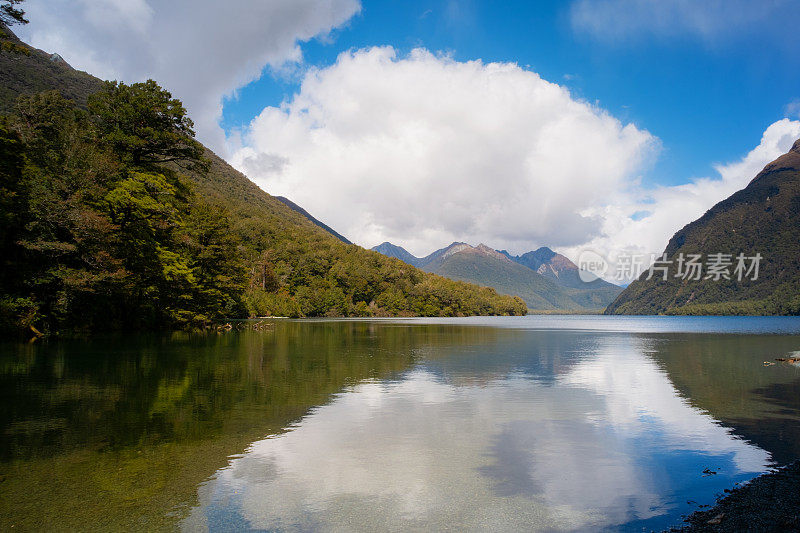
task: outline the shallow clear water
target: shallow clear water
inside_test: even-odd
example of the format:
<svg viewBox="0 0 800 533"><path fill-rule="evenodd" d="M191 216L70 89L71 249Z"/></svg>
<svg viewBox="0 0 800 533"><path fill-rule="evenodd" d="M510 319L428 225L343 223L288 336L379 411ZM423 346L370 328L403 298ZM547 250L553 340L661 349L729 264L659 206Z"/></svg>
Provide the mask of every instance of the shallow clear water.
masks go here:
<svg viewBox="0 0 800 533"><path fill-rule="evenodd" d="M275 321L266 329L207 335L140 336L0 347L0 528L247 530L658 530L680 522L680 516L713 502L717 494L774 466L800 457L800 368L784 363L763 365L800 349L800 320L792 318L717 318L535 316L513 318Z"/></svg>

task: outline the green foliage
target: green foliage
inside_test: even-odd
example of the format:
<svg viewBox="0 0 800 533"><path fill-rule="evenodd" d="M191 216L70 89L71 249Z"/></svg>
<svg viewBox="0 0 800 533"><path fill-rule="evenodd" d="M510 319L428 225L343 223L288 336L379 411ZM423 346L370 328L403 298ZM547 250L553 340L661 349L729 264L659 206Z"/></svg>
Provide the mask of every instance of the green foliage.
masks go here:
<svg viewBox="0 0 800 533"><path fill-rule="evenodd" d="M108 87L108 92L97 96L108 113L103 117L83 111L54 91L20 98L16 115L0 124L0 152L4 155L0 169L0 199L5 223L0 238L4 266L1 278L3 326L47 330L174 326L207 323L227 316L244 314L241 296L246 284L245 272L238 253L238 238L231 230L224 209L211 206L193 194L186 179L170 168L159 168L151 161L136 166L130 157L121 157L106 135L121 131L108 125L116 105L135 113L129 98L116 87ZM140 99L142 106L163 94L154 83L143 85L156 96ZM162 134L153 132L165 154L173 150ZM195 141L175 139L178 153ZM143 145L148 145L147 131L140 132ZM199 156L187 162L201 162Z"/></svg>
<svg viewBox="0 0 800 533"><path fill-rule="evenodd" d="M106 82L104 89L89 97L88 105L100 135L101 144L109 147L123 162L138 167L147 167L172 162L188 164L195 168L202 164L203 147L194 139L193 122L188 117L182 103L152 80L146 82L127 85L121 82Z"/></svg>
<svg viewBox="0 0 800 533"><path fill-rule="evenodd" d="M21 151L21 143L16 132L11 129L5 120L0 119L0 250L5 251L0 258L0 283L10 274L13 258L10 254L14 238L21 224L22 200L19 189L22 176L23 161Z"/></svg>
<svg viewBox="0 0 800 533"><path fill-rule="evenodd" d="M0 54L6 53L30 55L30 50L26 47L10 39L10 35L6 32L0 29Z"/></svg>
<svg viewBox="0 0 800 533"><path fill-rule="evenodd" d="M0 23L7 25L18 24L26 24L29 22L24 18L25 12L17 7L25 0L3 0L0 4Z"/></svg>
<svg viewBox="0 0 800 533"><path fill-rule="evenodd" d="M27 329L40 321L42 317L39 313L39 307L33 299L29 298L20 298L5 297L0 300L0 331L20 329Z"/></svg>
<svg viewBox="0 0 800 533"><path fill-rule="evenodd" d="M422 272L399 260L388 258L352 245L343 245L331 237L314 236L320 239L309 249L299 249L295 241L278 241L267 261L267 270L274 273L281 283L273 296L259 287L249 291L246 301L252 314L259 316L321 317L326 316L459 316L482 315L521 315L527 313L527 307L521 298L499 295L495 290ZM255 276L255 285L260 285L261 277Z"/></svg>

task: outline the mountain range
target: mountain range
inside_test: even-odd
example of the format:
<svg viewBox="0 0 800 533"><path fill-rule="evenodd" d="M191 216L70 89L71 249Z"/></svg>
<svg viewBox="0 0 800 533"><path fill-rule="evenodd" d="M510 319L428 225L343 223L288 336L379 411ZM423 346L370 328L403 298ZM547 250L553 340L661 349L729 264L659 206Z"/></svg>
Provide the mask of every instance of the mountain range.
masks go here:
<svg viewBox="0 0 800 533"><path fill-rule="evenodd" d="M773 315L800 315L800 140L797 140L789 152L770 163L744 188L714 206L700 218L681 229L671 238L664 252L666 259L659 263L659 270L653 270L654 275L645 272L624 291L605 311L610 314ZM704 268L700 276L690 275L681 263L693 255L699 257ZM745 269L749 271L759 254L757 277L754 270L740 277L736 271L739 254L743 256ZM718 262L720 275L708 270L709 262Z"/></svg>
<svg viewBox="0 0 800 533"><path fill-rule="evenodd" d="M621 292L621 288L598 278L586 283L580 279L580 271L574 263L564 256L544 247L520 256L512 256L506 250L498 251L483 244L474 247L464 242L455 242L420 259L403 248L388 242L371 248L385 255L399 259L424 270L450 278L495 288L499 293L518 295L525 301L529 309L536 311L592 311L603 310Z"/></svg>

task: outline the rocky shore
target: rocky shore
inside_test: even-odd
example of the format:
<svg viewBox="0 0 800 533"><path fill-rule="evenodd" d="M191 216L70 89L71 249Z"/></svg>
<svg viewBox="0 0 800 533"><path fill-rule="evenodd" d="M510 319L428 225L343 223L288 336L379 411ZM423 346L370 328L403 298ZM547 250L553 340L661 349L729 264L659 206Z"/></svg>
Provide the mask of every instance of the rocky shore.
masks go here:
<svg viewBox="0 0 800 533"><path fill-rule="evenodd" d="M761 475L745 485L732 489L711 508L693 513L686 519L685 525L671 529L675 532L757 532L800 531L800 460L772 472Z"/></svg>

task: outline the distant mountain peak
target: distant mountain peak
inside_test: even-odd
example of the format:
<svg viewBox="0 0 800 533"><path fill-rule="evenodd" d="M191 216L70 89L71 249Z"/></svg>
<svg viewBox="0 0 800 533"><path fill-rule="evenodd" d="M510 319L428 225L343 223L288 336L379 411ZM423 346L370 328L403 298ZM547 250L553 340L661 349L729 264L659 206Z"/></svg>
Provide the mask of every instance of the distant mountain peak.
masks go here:
<svg viewBox="0 0 800 533"><path fill-rule="evenodd" d="M481 243L473 249L477 252L497 259L503 261L511 261L511 259L506 255L482 243Z"/></svg>
<svg viewBox="0 0 800 533"><path fill-rule="evenodd" d="M577 271L578 267L571 260L564 256L555 252L548 247L541 247L535 250L527 252L519 256L512 256L505 250L500 252L510 260L514 261L542 274L558 278L562 271Z"/></svg>
<svg viewBox="0 0 800 533"><path fill-rule="evenodd" d="M406 263L418 267L420 264L420 259L414 256L402 247L395 245L388 241L382 243L370 249L376 251L386 256L395 258L405 262Z"/></svg>
<svg viewBox="0 0 800 533"><path fill-rule="evenodd" d="M446 248L440 256L442 258L448 257L454 254L462 252L473 248L469 244L461 242L454 242Z"/></svg>
<svg viewBox="0 0 800 533"><path fill-rule="evenodd" d="M615 290L619 287L598 278L588 283L580 279L580 270L577 265L565 256L554 251L548 247L543 247L527 252L519 256L513 256L504 250L499 252L512 261L527 267L542 275L553 279L562 286L579 289L600 289Z"/></svg>
<svg viewBox="0 0 800 533"><path fill-rule="evenodd" d="M388 256L397 258L420 268L436 263L437 264L456 254L467 253L471 253L494 257L507 261L506 257L490 247L484 244L480 244L474 247L464 242L456 241L443 248L439 249L424 257L418 258L403 248L387 241L371 249Z"/></svg>
<svg viewBox="0 0 800 533"><path fill-rule="evenodd" d="M404 249L389 242L385 242L371 249L388 256L396 258L421 269L455 279L491 286L505 294L517 294L523 297L531 309L602 309L617 296L622 289L601 279L587 283L580 279L578 267L569 259L547 247L542 247L519 256L511 256L507 250L498 251L483 243L473 246L463 242L456 241L421 258L415 257Z"/></svg>

